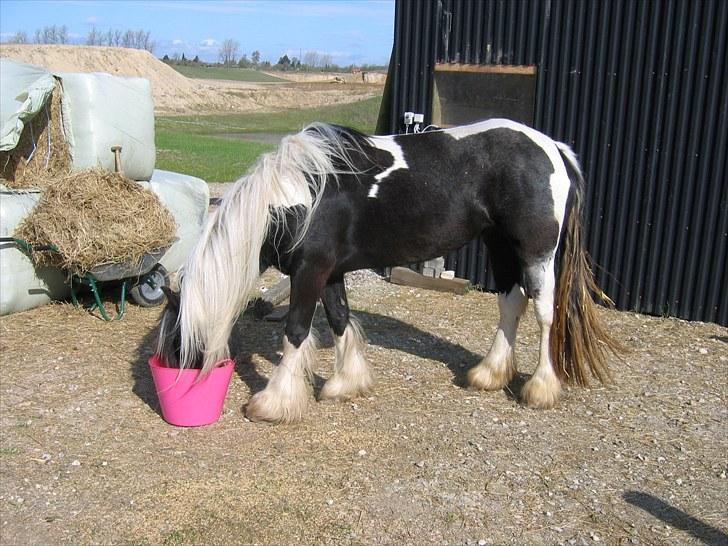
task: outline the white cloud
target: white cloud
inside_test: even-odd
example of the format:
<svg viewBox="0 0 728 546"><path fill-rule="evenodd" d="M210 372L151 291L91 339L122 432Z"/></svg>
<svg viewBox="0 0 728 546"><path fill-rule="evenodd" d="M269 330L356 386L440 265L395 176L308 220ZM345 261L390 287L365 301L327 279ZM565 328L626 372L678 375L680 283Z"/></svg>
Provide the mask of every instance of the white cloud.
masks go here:
<svg viewBox="0 0 728 546"><path fill-rule="evenodd" d="M177 46L184 45L185 43L185 41L180 39L173 39L171 43L173 44L171 45Z"/></svg>
<svg viewBox="0 0 728 546"><path fill-rule="evenodd" d="M84 22L89 25L95 25L99 22L99 18L96 16L90 16L86 18Z"/></svg>
<svg viewBox="0 0 728 546"><path fill-rule="evenodd" d="M201 41L200 44L203 47L216 47L218 42L214 39L212 38L208 38Z"/></svg>

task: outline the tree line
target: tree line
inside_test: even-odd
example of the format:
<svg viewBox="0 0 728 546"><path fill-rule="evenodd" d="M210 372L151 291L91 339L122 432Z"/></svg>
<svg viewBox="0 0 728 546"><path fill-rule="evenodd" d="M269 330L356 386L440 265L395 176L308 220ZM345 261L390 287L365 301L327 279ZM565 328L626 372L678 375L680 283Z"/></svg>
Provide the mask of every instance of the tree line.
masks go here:
<svg viewBox="0 0 728 546"><path fill-rule="evenodd" d="M354 65L343 67L333 63L332 55L315 51L306 51L299 57L290 57L286 54L282 55L274 66L266 61L261 63L259 50L253 51L249 59L246 53L240 54L240 45L238 41L228 38L222 42L218 56L219 64L225 66L236 66L242 68L272 68L284 71L293 70L314 71L318 70L327 71L353 70ZM382 68L367 65L356 68L367 69Z"/></svg>
<svg viewBox="0 0 728 546"><path fill-rule="evenodd" d="M330 69L333 65L332 56L328 54L321 54L315 51L307 51L303 56L303 60L296 57L289 58L287 53L280 57L275 67L284 70L299 70ZM238 41L231 38L228 38L221 43L218 57L221 65L228 66L236 66L244 68L253 67L258 67L260 64L260 52L256 50L252 53L249 59L245 53L239 55L240 45Z"/></svg>
<svg viewBox="0 0 728 546"><path fill-rule="evenodd" d="M129 30L123 31L110 29L106 32L100 31L93 27L86 36L85 45L100 46L122 47L147 50L152 53L155 47L155 43L151 38L151 33L147 30ZM12 44L66 44L70 43L67 25L51 25L36 29L32 41L26 32L20 31L11 36L6 42Z"/></svg>
<svg viewBox="0 0 728 546"><path fill-rule="evenodd" d="M274 69L285 71L293 70L314 71L318 70L333 71L352 70L355 66L342 67L333 63L331 54L310 51L303 52L300 58L283 54L274 66L268 61L262 61L260 51L255 50L248 56L245 52L241 53L239 41L229 38L222 42L218 54L219 65L231 67ZM149 30L113 30L101 31L93 27L86 36L85 45L96 46L122 47L146 50L153 54L156 45ZM5 43L26 44L30 43L43 44L70 44L68 29L65 25L51 25L36 29L32 41L26 32L20 31L9 38ZM162 60L169 64L194 64L207 65L215 63L202 63L197 56L193 60L186 59L184 55L173 54L171 58L166 54ZM382 67L367 66L355 67L364 70Z"/></svg>

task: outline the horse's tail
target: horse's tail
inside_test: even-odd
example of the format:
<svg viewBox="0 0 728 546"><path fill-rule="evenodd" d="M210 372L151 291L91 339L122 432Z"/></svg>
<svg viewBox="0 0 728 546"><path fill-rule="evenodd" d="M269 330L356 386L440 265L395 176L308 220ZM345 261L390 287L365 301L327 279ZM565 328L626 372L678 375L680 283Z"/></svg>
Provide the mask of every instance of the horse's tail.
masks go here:
<svg viewBox="0 0 728 546"><path fill-rule="evenodd" d="M350 152L357 142L338 127L313 123L297 134L284 138L277 151L264 155L247 175L237 181L223 198L218 209L212 213L196 245L189 256L182 272L180 286L180 306L177 321L180 345L180 368L199 366L201 360L203 375L211 370L217 362L229 357L228 341L234 322L247 305L260 272L261 248L271 232L277 237L286 229L286 212L303 210L294 232L289 234L292 246L280 252L285 252L300 244L308 229L313 214L322 197L327 181L345 172L354 172Z"/></svg>
<svg viewBox="0 0 728 546"><path fill-rule="evenodd" d="M596 304L592 298L593 293L608 305L614 305L607 295L603 293L594 280L589 257L583 245L582 236L582 212L584 200L585 182L576 156L566 144L556 143L567 170L571 183L565 221L559 246L560 255L555 294L555 306L550 347L551 357L556 374L564 382L585 386L589 385L589 374L595 377L602 383L610 382L611 376L607 361L607 349L617 354L623 351L621 345L612 338L599 320Z"/></svg>

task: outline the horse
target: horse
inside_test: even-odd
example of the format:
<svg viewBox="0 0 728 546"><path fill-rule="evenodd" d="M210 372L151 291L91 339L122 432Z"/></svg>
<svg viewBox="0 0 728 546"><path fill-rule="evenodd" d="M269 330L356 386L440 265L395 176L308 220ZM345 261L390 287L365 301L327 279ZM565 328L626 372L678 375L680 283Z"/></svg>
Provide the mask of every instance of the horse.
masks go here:
<svg viewBox="0 0 728 546"><path fill-rule="evenodd" d="M370 392L374 380L365 355L365 335L348 308L344 273L365 268L375 269L421 261L446 254L480 235L485 240L498 295L499 320L493 342L484 359L467 372L467 383L475 389L502 390L517 374L514 347L518 325L531 297L540 331L539 361L534 373L521 389L521 400L531 408L551 408L558 402L562 382L588 387L590 378L609 383L608 353L620 350L598 319L596 297L610 301L597 287L582 240L582 210L586 185L577 158L571 148L525 125L505 119L492 119L468 125L411 134L371 136L334 124L314 123L283 139L277 151L263 155L256 165L229 189L207 223L181 271L180 292L167 292L169 300L161 319L156 353L173 367L200 367L202 377L229 354L228 342L234 323L250 301L257 278L271 265L291 277L290 303L280 363L276 366L265 388L250 398L245 415L251 420L285 424L301 420L307 408L316 344L311 322L320 299L334 337L336 358L333 373L320 391L320 399L347 400Z"/></svg>

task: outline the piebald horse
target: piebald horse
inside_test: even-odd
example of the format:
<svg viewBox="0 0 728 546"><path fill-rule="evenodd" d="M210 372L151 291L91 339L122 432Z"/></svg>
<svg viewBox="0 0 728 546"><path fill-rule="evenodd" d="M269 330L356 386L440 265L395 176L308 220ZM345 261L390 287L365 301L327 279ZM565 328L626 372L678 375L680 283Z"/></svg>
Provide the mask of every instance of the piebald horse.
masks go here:
<svg viewBox="0 0 728 546"><path fill-rule="evenodd" d="M492 345L484 360L468 371L467 382L476 389L502 390L516 374L514 347L519 320L532 297L540 333L539 361L534 373L521 390L521 399L529 408L553 408L559 397L562 382L587 385L591 376L608 382L607 350L620 349L598 321L593 294L609 301L595 284L582 240L583 177L576 156L569 147L527 126L505 119L492 119L470 125L413 134L371 137L337 125L315 123L283 139L277 151L267 154L229 190L211 216L181 272L180 293L171 293L162 317L157 352L170 366L202 368L202 376L229 355L228 341L234 323L247 306L259 274L271 265L291 277L290 307L283 342L283 355L265 389L252 396L245 413L251 420L281 423L302 419L310 396L309 382L317 344L310 328L317 303L321 299L334 336L336 358L333 373L320 392L321 399L349 399L369 392L374 385L361 328L349 312L344 281L345 272L404 264L439 257L481 235L486 243L497 288L500 318Z"/></svg>

